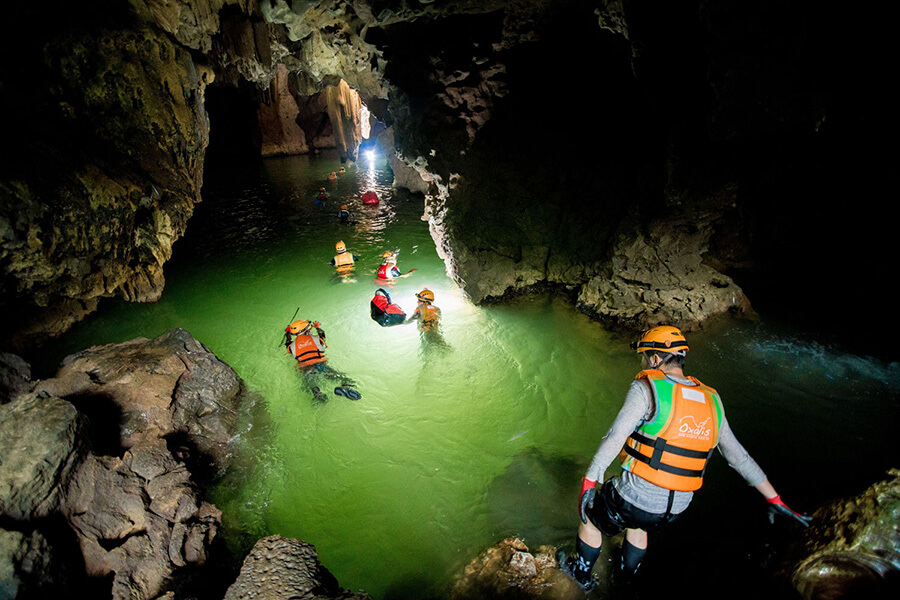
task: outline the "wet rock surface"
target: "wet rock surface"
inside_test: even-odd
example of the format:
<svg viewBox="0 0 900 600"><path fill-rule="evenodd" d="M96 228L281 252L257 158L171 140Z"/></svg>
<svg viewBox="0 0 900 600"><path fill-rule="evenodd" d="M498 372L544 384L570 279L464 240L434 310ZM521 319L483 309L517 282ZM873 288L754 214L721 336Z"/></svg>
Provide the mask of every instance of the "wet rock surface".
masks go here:
<svg viewBox="0 0 900 600"><path fill-rule="evenodd" d="M19 394L0 408L0 541L0 571L12 574L13 597L28 598L28 594L59 593L67 586L94 590L102 597L129 599L154 598L178 588L178 584L208 561L221 521L221 512L202 497L200 484L229 465L229 444L237 434L237 413L246 401L238 375L184 330L172 330L152 340L142 339L95 348L67 357L55 378L34 382L32 390ZM49 570L59 577L44 577Z"/></svg>
<svg viewBox="0 0 900 600"><path fill-rule="evenodd" d="M193 463L194 469L212 473L228 465L229 443L236 432L237 412L242 400L242 383L236 372L183 329L173 329L152 340L141 338L122 343L96 347L66 357L54 378L42 381L35 386L36 392L67 398L85 413L105 420L107 432L95 432L95 443L100 451L116 455L140 442L164 439Z"/></svg>
<svg viewBox="0 0 900 600"><path fill-rule="evenodd" d="M814 523L806 537L803 546L794 550L798 558L790 573L793 585L805 600L827 600L841 598L895 598L900 591L900 470L892 469L885 480L876 483L858 496L838 501L816 510Z"/></svg>
<svg viewBox="0 0 900 600"><path fill-rule="evenodd" d="M313 546L300 540L276 536L265 537L258 541L245 559L237 580L230 586L225 595L225 600L249 600L253 598L264 600L276 600L296 598L346 599L368 600L369 596L363 591L351 592L340 587L334 576L321 565Z"/></svg>
<svg viewBox="0 0 900 600"><path fill-rule="evenodd" d="M584 592L574 581L560 570L555 556L556 548L552 546L541 546L532 552L519 538L508 538L486 550L472 561L456 579L450 595L451 600L474 600L492 598L516 599L577 600L584 598Z"/></svg>

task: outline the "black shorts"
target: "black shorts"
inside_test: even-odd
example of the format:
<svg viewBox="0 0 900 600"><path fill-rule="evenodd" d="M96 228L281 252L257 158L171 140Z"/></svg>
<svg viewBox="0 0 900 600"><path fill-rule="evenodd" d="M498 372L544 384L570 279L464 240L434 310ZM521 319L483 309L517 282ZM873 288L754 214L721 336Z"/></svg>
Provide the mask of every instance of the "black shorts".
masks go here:
<svg viewBox="0 0 900 600"><path fill-rule="evenodd" d="M681 514L664 514L647 512L626 501L616 490L612 484L612 480L607 480L596 495L592 506L586 510L586 514L590 521L606 536L614 536L626 529L641 529L651 533L656 532L677 519Z"/></svg>

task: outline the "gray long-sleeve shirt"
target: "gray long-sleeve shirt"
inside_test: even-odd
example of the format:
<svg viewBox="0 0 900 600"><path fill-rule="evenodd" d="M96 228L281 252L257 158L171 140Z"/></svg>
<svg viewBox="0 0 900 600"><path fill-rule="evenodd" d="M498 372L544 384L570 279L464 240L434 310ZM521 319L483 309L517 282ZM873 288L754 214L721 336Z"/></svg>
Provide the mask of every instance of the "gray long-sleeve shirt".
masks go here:
<svg viewBox="0 0 900 600"><path fill-rule="evenodd" d="M644 423L651 421L656 414L652 393L647 381L635 380L630 387L622 407L613 423L603 438L587 472L586 477L591 480L601 482L606 470L619 454L629 435ZM623 471L620 476L615 478L613 485L626 501L646 511L654 513L665 513L669 499L669 491L627 471ZM766 475L738 441L729 426L723 410L722 422L719 430L718 449L728 463L733 468L753 487L767 480ZM671 513L678 514L688 506L694 493L675 491ZM695 385L691 380L668 376L671 380L686 385Z"/></svg>

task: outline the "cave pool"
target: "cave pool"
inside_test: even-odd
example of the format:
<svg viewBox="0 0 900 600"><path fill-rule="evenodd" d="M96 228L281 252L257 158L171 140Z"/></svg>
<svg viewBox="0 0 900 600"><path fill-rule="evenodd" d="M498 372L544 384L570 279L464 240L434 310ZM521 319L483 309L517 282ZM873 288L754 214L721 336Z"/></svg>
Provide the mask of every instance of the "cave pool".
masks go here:
<svg viewBox="0 0 900 600"><path fill-rule="evenodd" d="M233 467L217 484L210 497L223 512L223 536L238 562L257 538L274 533L314 543L321 561L346 589L365 589L374 599L443 597L458 572L483 550L508 536L520 536L532 549L542 544L573 546L581 477L640 365L626 338L608 331L561 298L545 295L523 296L501 305L474 306L448 276L423 217L423 199L391 190L392 175L381 157L344 165L348 172L329 182L328 174L342 166L335 153L268 159L241 168L207 170L203 197L166 270L167 286L157 304L102 303L100 311L66 335L43 358L46 377L64 356L89 346L155 336L172 327L185 328L238 372L258 402L244 413ZM721 319L691 334L687 371L720 390L732 428L792 508L809 511L830 499L857 494L898 464L892 433L898 414L899 365L841 352L784 323L763 319L753 322ZM768 545L797 534L786 522L768 526L763 500L716 454L703 487L683 519L652 541L643 571L646 578L694 587L689 565L706 564L710 589L738 579L746 596L785 595L785 589L765 575ZM352 377L363 397L357 402L331 394L327 404L316 404L300 384L300 373L280 344L283 330L299 306L298 318L320 321L327 334L329 365ZM443 315L439 339L422 337L415 325L382 328L369 318L369 302L378 286L372 279L383 251L399 249L399 268L418 270L387 289L409 313L422 286L432 289ZM336 277L329 264L339 239L359 258L353 282ZM363 206L358 197L372 187L383 200L377 207ZM341 225L336 214L346 202L356 223ZM320 185L331 194L325 208L313 205ZM601 565L612 558L620 538L605 544Z"/></svg>

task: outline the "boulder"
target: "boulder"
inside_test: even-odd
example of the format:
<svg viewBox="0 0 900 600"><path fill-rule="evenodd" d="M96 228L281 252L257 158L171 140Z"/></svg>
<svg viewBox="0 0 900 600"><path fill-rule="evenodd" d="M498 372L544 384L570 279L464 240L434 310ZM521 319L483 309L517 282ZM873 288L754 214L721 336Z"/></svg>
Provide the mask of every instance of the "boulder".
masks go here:
<svg viewBox="0 0 900 600"><path fill-rule="evenodd" d="M805 556L793 570L792 581L795 588L805 600L821 600L843 598L896 598L900 592L900 469L892 469L885 480L876 483L856 497L841 500L819 509L814 514L815 520L804 541Z"/></svg>
<svg viewBox="0 0 900 600"><path fill-rule="evenodd" d="M508 538L486 550L465 567L464 571L457 576L450 595L451 600L467 600L497 598L522 600L531 599L557 600L582 599L585 593L573 580L561 571L555 557L556 549L551 546L540 546L534 554L519 538Z"/></svg>
<svg viewBox="0 0 900 600"><path fill-rule="evenodd" d="M52 555L47 539L37 531L25 533L0 529L0 598L7 599L35 597L53 597L47 594L57 583L57 573L53 570Z"/></svg>
<svg viewBox="0 0 900 600"><path fill-rule="evenodd" d="M703 260L713 228L698 222L669 221L656 223L641 231L631 231L621 234L613 246L612 258L582 286L578 298L579 306L611 323L645 328L667 323L676 324L686 330L694 329L710 317L729 312L752 314L750 304L742 289L729 277L705 264Z"/></svg>
<svg viewBox="0 0 900 600"><path fill-rule="evenodd" d="M77 468L87 454L87 422L71 403L58 398L33 393L20 396L15 400L0 407L0 517L18 522L26 522L47 517L57 513L66 488Z"/></svg>
<svg viewBox="0 0 900 600"><path fill-rule="evenodd" d="M31 376L30 365L17 355L9 353L0 353L0 404L5 403L12 399L16 396L29 390L31 386Z"/></svg>
<svg viewBox="0 0 900 600"><path fill-rule="evenodd" d="M114 437L108 453L117 454L116 447L128 449L141 442L163 438L178 446L197 475L199 470L215 472L226 467L230 457L229 444L236 433L237 411L243 396L243 383L232 369L183 329L172 329L151 340L141 338L121 343L90 348L66 358L54 378L40 382L35 389L70 399L86 414L118 422L106 424L105 435ZM94 422L95 430L103 425Z"/></svg>
<svg viewBox="0 0 900 600"><path fill-rule="evenodd" d="M354 593L339 587L334 576L320 564L314 547L304 541L274 535L258 541L245 559L237 579L227 590L224 600L288 600L294 598L343 599L369 600L369 596L361 591Z"/></svg>
<svg viewBox="0 0 900 600"><path fill-rule="evenodd" d="M221 523L221 512L210 504L202 501L184 464L176 461L168 451L162 439L142 441L131 448L124 457L90 456L78 471L69 488L63 511L78 539L87 575L91 577L112 577L112 599L155 598L171 587L177 569L190 565L204 565L208 551Z"/></svg>

